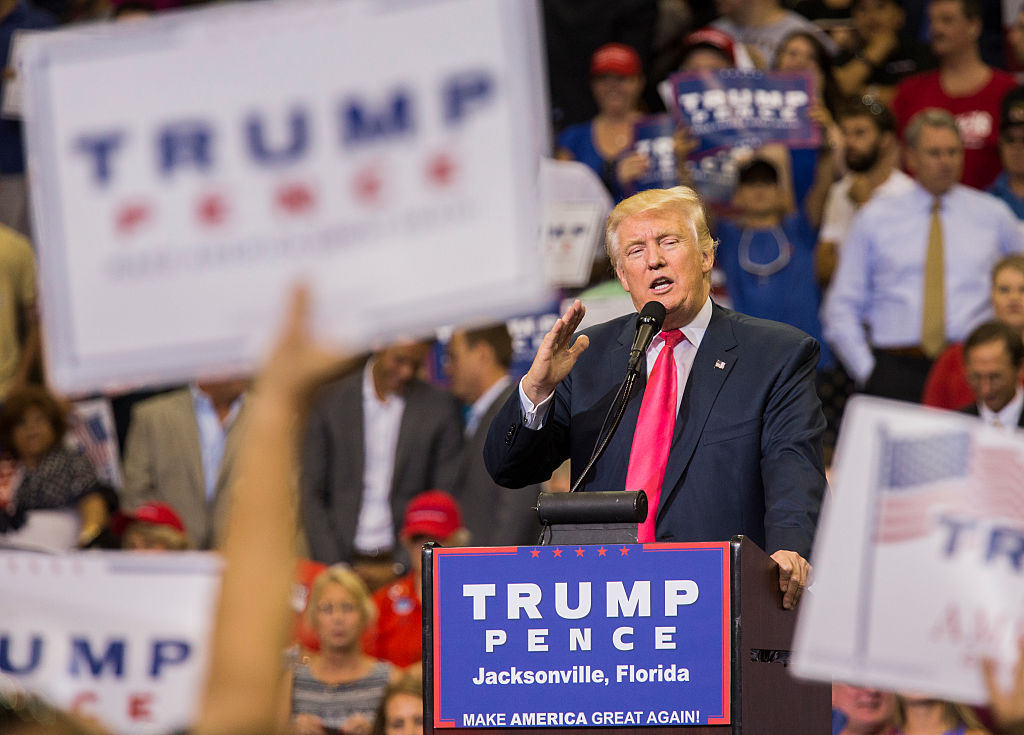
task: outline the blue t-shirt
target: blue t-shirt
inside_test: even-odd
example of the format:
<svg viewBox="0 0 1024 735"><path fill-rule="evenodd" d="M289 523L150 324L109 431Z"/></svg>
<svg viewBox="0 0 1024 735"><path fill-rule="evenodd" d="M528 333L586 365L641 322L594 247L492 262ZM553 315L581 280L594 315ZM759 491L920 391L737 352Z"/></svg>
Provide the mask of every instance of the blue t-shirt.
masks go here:
<svg viewBox="0 0 1024 735"><path fill-rule="evenodd" d="M748 315L786 323L803 330L821 343L820 368L833 364L831 356L822 340L822 328L819 316L821 297L814 270L815 232L804 214L793 214L784 218L779 228L767 229L745 229L726 219L719 220L717 234L719 238L718 261L726 277L728 292L735 310Z"/></svg>
<svg viewBox="0 0 1024 735"><path fill-rule="evenodd" d="M611 162L603 158L594 144L593 131L593 121L570 126L564 130L557 136L556 149L564 149L571 153L574 159L590 167L598 176L616 202L620 201L623 197L623 193L616 176Z"/></svg>
<svg viewBox="0 0 1024 735"><path fill-rule="evenodd" d="M1024 199L1018 198L1009 183L1008 175L1005 171L1000 173L993 184L986 191L1005 202L1011 209L1018 219L1024 220Z"/></svg>

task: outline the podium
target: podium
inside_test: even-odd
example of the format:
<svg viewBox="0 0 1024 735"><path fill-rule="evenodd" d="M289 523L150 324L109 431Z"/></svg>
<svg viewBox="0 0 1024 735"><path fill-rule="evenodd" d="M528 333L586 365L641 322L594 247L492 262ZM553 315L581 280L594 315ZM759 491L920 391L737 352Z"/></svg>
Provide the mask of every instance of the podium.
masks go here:
<svg viewBox="0 0 1024 735"><path fill-rule="evenodd" d="M777 735L819 735L831 730L830 687L794 680L788 668L796 612L782 610L776 564L752 542L739 535L728 542L713 544L605 544L529 547L445 549L429 543L423 551L424 732L441 733L457 730L482 735L549 734L555 726L581 735L616 730L650 733ZM610 581L581 582L572 577L572 565L587 561L595 570L611 564ZM713 705L688 711L685 699L710 681ZM522 669L536 661L536 683L551 676L573 683L526 686ZM485 566L512 565L514 583L506 585ZM629 555L648 566L638 567L639 581L629 579L625 560ZM514 647L521 667L496 663L506 650ZM667 705L638 703L663 689L669 694ZM534 562L548 564L533 582L524 582ZM501 713L471 712L484 699ZM647 580L652 569L683 579ZM553 713L560 703L581 712ZM659 683L639 684L641 672ZM486 686L484 672L492 684L513 682L506 686ZM587 696L601 703L597 708L588 704ZM600 655L615 661L602 666ZM695 712L696 723L683 722ZM654 620L663 613L677 616ZM546 664L554 652L556 663Z"/></svg>

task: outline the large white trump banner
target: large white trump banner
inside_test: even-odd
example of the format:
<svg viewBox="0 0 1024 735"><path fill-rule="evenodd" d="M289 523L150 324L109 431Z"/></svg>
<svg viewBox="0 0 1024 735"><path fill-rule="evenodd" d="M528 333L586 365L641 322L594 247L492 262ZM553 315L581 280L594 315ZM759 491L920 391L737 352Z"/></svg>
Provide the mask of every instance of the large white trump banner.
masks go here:
<svg viewBox="0 0 1024 735"><path fill-rule="evenodd" d="M860 396L846 408L833 485L834 495L827 509L814 550L815 592L803 601L795 645L794 668L797 675L921 693L947 699L979 703L987 699L978 662L987 655L1008 666L1014 660L1017 640L1024 634L1024 435L991 428L968 416Z"/></svg>
<svg viewBox="0 0 1024 735"><path fill-rule="evenodd" d="M166 380L253 367L280 313L287 285L299 279L313 284L319 326L353 347L462 320L527 312L545 300L538 248L537 166L546 113L541 92L536 4L519 0L436 0L429 2L291 0L213 8L148 21L27 38L21 64L35 225L39 241L43 315L50 375L64 391L86 391L122 381Z"/></svg>
<svg viewBox="0 0 1024 735"><path fill-rule="evenodd" d="M220 579L220 557L203 553L147 554L92 552L55 556L3 550L0 554L0 692L30 692L44 696L54 704L97 719L117 732L144 735L169 732L191 723L208 660L210 627Z"/></svg>

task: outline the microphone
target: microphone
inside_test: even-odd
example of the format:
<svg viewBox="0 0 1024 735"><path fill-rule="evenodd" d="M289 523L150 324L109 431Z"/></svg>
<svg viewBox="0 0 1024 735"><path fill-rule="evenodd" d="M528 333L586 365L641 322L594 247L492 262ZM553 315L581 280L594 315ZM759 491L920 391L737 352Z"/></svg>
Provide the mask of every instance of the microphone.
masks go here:
<svg viewBox="0 0 1024 735"><path fill-rule="evenodd" d="M666 310L663 304L657 301L649 301L641 310L637 324L636 331L628 362L627 374L639 374L640 365L646 351L656 334L660 331L666 316Z"/></svg>

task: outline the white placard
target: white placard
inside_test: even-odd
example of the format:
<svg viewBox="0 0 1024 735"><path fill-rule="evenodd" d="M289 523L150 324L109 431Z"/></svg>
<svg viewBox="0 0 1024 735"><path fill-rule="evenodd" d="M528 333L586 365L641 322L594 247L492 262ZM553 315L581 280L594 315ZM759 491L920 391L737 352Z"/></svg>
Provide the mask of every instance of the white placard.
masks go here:
<svg viewBox="0 0 1024 735"><path fill-rule="evenodd" d="M216 555L198 552L165 553L89 552L57 556L5 551L0 553L0 691L11 692L26 691L40 694L58 706L95 717L116 732L137 735L169 732L192 722L208 659L210 630L222 563Z"/></svg>
<svg viewBox="0 0 1024 735"><path fill-rule="evenodd" d="M168 382L254 366L279 318L287 285L300 279L312 282L319 327L353 347L474 317L500 317L529 310L547 301L536 251L538 143L546 116L538 91L539 46L535 3L518 0L435 0L431 2L290 0L209 8L83 34L58 32L27 39L23 56L27 141L40 260L42 316L50 376L63 391L84 391L143 380Z"/></svg>
<svg viewBox="0 0 1024 735"><path fill-rule="evenodd" d="M554 286L577 287L586 285L589 279L601 232L603 209L600 203L581 201L554 201L545 203L543 215L543 244L544 272L549 283Z"/></svg>
<svg viewBox="0 0 1024 735"><path fill-rule="evenodd" d="M987 700L979 666L981 656L993 656L1008 669L1014 658L1016 640L1024 631L1024 435L997 430L965 415L880 399L855 397L845 410L831 499L814 550L815 593L802 602L795 643L794 672L800 676L853 683L979 704Z"/></svg>

